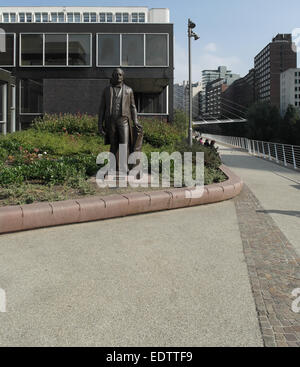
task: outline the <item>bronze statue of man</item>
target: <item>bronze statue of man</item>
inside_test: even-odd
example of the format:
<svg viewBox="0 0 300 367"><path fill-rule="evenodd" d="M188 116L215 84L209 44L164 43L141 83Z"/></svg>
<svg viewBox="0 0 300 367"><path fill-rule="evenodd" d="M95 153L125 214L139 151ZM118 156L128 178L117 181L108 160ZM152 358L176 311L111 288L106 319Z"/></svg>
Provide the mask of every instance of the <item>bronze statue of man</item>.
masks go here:
<svg viewBox="0 0 300 367"><path fill-rule="evenodd" d="M128 153L141 150L142 141L141 140L142 128L139 124L137 118L137 111L134 98L133 90L128 86L124 84L124 73L122 69L118 68L113 71L111 82L111 85L105 88L101 100L98 118L98 125L99 133L105 136L105 143L106 145L110 144L110 152L114 154L116 158L118 170L123 173L128 174L128 165L126 160L122 164L122 159L118 159L119 144L127 144L128 150L127 148Z"/></svg>

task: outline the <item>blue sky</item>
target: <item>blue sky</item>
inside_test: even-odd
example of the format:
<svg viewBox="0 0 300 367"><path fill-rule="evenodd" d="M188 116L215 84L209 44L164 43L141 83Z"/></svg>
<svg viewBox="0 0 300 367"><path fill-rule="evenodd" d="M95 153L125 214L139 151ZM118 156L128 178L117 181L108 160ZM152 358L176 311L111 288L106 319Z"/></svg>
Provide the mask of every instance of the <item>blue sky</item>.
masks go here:
<svg viewBox="0 0 300 367"><path fill-rule="evenodd" d="M187 80L187 38L186 24L189 17L197 24L196 31L201 38L193 44L193 81L200 80L202 69L215 68L219 65L226 65L234 72L244 76L253 65L254 56L278 33L292 33L293 29L300 28L300 0L294 0L212 0L208 1L200 0L145 0L141 1L125 0L96 1L92 0L60 0L46 1L42 0L18 1L13 0L7 1L0 0L0 6L76 6L144 6L161 8L165 7L170 9L171 21L174 25L175 39L175 81Z"/></svg>

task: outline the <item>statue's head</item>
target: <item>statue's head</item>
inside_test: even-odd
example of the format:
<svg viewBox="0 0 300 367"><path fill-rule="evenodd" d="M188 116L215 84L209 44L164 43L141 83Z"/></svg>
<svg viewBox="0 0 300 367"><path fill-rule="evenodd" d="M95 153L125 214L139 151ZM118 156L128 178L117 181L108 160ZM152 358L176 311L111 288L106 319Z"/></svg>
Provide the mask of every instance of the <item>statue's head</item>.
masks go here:
<svg viewBox="0 0 300 367"><path fill-rule="evenodd" d="M114 85L121 84L124 80L124 73L122 69L120 68L118 68L114 70L112 74L112 84Z"/></svg>

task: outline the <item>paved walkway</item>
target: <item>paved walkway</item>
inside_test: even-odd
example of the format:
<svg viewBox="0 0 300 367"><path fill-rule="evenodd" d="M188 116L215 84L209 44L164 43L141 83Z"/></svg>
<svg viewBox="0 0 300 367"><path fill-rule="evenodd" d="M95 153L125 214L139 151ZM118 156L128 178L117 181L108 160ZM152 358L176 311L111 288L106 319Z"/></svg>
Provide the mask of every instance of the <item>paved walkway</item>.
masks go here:
<svg viewBox="0 0 300 367"><path fill-rule="evenodd" d="M7 313L0 313L0 345L27 346L199 346L275 346L300 345L300 314L291 313L291 291L300 285L299 256L296 251L299 232L295 224L299 217L287 215L282 212L300 212L296 183L288 180L300 181L294 173L239 152L224 148L222 152L225 163L244 178L247 186L237 199L218 204L91 223L44 229L0 236L0 288L5 289L7 296ZM283 200L268 199L269 192L264 194L261 179L270 190L278 178L281 182L275 185L279 193L284 191L284 184L294 197L284 204ZM269 174L262 171L264 165L269 166ZM279 174L289 178L284 178L274 174L273 169ZM285 217L283 222L278 216Z"/></svg>

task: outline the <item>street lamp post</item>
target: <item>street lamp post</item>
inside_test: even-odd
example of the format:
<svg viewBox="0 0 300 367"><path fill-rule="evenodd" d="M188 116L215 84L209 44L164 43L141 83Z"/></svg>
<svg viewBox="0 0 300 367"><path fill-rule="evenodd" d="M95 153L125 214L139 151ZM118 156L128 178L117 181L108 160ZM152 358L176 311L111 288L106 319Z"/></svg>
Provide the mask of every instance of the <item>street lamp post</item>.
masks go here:
<svg viewBox="0 0 300 367"><path fill-rule="evenodd" d="M196 26L189 18L188 23L188 38L189 66L189 127L188 138L189 146L192 147L193 143L193 135L192 114L192 70L191 51L191 39L193 36L194 40L198 40L199 36L195 33L194 34L193 30Z"/></svg>

